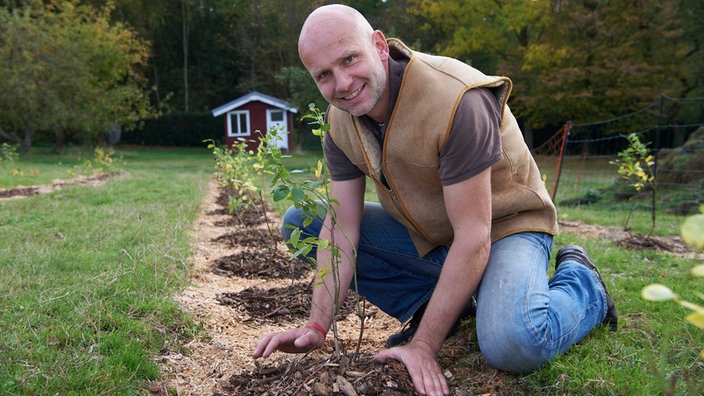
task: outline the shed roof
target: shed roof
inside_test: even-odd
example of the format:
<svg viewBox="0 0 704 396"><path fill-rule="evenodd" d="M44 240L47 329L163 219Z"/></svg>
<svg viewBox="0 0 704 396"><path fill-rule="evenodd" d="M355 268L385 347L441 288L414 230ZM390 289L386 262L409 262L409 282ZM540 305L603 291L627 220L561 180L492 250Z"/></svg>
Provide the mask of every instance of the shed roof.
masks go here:
<svg viewBox="0 0 704 396"><path fill-rule="evenodd" d="M259 101L281 109L295 113L297 113L297 108L292 106L287 102L265 94L255 91L250 93L216 108L211 111L214 117L216 117L252 101Z"/></svg>

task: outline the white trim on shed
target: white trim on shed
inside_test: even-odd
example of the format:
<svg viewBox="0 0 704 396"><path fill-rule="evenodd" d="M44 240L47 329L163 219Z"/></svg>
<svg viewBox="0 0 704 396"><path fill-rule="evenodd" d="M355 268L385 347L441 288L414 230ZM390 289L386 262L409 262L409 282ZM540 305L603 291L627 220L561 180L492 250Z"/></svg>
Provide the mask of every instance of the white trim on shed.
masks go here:
<svg viewBox="0 0 704 396"><path fill-rule="evenodd" d="M297 108L292 106L287 102L259 92L254 91L250 93L216 108L211 111L214 117L219 116L252 101L260 101L267 104L290 112L297 113Z"/></svg>

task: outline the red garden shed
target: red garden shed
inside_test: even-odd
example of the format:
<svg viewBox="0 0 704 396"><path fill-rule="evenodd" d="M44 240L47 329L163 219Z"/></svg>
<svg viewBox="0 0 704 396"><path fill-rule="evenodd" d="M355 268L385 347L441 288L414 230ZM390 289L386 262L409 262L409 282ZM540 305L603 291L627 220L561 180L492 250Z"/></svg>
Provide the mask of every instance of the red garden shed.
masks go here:
<svg viewBox="0 0 704 396"><path fill-rule="evenodd" d="M290 133L293 126L293 114L297 112L297 108L293 107L287 102L259 92L254 91L250 93L216 108L211 111L215 118L225 113L225 146L230 147L239 138L246 138L248 149L256 149L259 143L259 133L266 134L272 127L284 132L279 134L279 138L276 142L277 147L283 150L289 150L291 143Z"/></svg>

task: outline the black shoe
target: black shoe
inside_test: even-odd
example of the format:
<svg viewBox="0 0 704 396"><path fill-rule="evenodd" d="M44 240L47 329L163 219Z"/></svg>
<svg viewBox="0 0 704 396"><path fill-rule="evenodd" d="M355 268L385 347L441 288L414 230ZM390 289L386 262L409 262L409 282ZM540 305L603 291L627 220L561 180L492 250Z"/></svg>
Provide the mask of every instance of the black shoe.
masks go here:
<svg viewBox="0 0 704 396"><path fill-rule="evenodd" d="M389 336L385 344L385 348L389 348L405 344L409 342L417 330L421 321L423 315L428 303L426 302L416 311L409 322L407 322L399 332ZM476 316L476 309L477 303L475 297L472 296L469 303L453 327L448 335L448 337L456 333L460 329L461 320Z"/></svg>
<svg viewBox="0 0 704 396"><path fill-rule="evenodd" d="M607 324L612 332L617 330L618 318L613 298L611 297L601 276L598 270L589 258L584 249L578 246L569 245L560 249L557 254L556 258L555 271L564 260L573 260L589 268L597 277L606 293L607 307L607 313L606 317L602 323Z"/></svg>

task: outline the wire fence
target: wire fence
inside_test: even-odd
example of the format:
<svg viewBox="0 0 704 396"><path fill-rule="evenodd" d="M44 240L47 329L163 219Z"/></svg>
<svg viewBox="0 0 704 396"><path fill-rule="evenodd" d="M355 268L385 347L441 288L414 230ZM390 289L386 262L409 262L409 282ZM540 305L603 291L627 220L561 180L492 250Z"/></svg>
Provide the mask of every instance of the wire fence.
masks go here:
<svg viewBox="0 0 704 396"><path fill-rule="evenodd" d="M655 160L653 170L657 187L657 194L651 189L639 195L641 202L649 202L650 210L664 209L677 214L691 214L704 200L704 97L694 98L672 98L662 94L652 105L632 113L608 120L590 123L567 123L547 141L532 151L543 171L546 185L551 192L553 200L559 205L572 205L587 204L603 199L625 200L631 198L634 192L617 172L618 167L612 163L629 144L626 136L634 132L647 144Z"/></svg>

